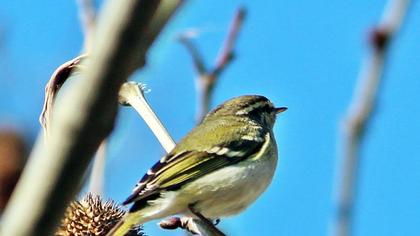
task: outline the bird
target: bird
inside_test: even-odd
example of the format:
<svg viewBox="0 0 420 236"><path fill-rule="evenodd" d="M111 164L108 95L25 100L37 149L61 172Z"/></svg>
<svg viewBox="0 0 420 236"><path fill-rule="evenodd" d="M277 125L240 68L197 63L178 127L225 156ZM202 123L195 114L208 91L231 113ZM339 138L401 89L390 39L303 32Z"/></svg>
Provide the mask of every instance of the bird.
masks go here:
<svg viewBox="0 0 420 236"><path fill-rule="evenodd" d="M230 99L209 112L200 123L178 142L174 149L152 166L134 188L132 193L122 204L133 204L128 213L107 235L121 236L137 225L153 220L175 215L183 215L189 217L197 217L193 214L192 209L208 219L213 220L238 214L243 211L254 202L267 188L271 182L277 165L278 153L273 128L277 115L285 111L286 107L275 107L271 101L262 95L244 95Z"/></svg>

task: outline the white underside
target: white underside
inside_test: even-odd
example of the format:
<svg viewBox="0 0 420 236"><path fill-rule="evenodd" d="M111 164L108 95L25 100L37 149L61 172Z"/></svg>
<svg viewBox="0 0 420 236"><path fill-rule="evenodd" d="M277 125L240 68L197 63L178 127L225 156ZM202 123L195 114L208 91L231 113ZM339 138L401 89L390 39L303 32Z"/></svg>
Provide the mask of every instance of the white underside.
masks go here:
<svg viewBox="0 0 420 236"><path fill-rule="evenodd" d="M184 186L178 191L163 193L159 199L150 202L152 205L139 212L143 222L176 214L191 215L187 205L195 203L194 208L206 217L210 219L214 219L237 214L244 210L262 194L271 182L277 163L277 153L274 141L274 148L268 148L266 144L264 148L276 152L268 154L265 150L260 153L254 159L241 162L238 165L226 167L198 179Z"/></svg>
<svg viewBox="0 0 420 236"><path fill-rule="evenodd" d="M246 162L239 166L227 167L208 175L186 187L186 194L180 194L180 197L188 198L188 192L196 192L195 199L197 203L194 208L208 218L214 219L226 216L235 215L246 209L252 203L266 190L272 179L276 165L275 160L262 160L260 161L255 161L251 164Z"/></svg>

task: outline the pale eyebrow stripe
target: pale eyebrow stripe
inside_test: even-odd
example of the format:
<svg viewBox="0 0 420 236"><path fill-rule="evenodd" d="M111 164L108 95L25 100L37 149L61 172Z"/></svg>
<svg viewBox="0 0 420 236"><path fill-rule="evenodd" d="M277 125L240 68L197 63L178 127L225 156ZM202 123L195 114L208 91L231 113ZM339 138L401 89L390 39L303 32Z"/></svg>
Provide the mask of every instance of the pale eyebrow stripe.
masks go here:
<svg viewBox="0 0 420 236"><path fill-rule="evenodd" d="M262 101L255 103L244 108L245 109L239 110L240 111L236 112L236 115L242 115L247 114L253 110L257 109L255 108L263 107L269 105L267 106L272 107L274 106L270 103L266 101Z"/></svg>

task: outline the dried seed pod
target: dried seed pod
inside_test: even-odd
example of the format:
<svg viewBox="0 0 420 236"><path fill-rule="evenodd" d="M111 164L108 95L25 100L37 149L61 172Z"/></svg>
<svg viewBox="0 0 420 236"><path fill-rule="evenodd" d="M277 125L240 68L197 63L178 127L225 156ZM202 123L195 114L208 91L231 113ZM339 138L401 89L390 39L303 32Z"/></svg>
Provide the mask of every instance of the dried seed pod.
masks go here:
<svg viewBox="0 0 420 236"><path fill-rule="evenodd" d="M55 235L58 236L104 236L121 220L126 211L113 201L107 201L103 202L99 196L93 196L92 194L88 194L80 201L73 201L67 209L63 220L62 221L60 226ZM132 229L126 236L143 236L142 227L139 226Z"/></svg>

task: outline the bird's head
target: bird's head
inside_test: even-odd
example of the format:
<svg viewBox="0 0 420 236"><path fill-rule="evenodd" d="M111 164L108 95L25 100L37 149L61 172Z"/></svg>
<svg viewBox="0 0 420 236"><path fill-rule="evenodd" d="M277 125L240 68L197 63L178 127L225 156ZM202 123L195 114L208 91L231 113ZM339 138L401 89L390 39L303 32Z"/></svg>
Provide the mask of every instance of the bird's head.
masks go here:
<svg viewBox="0 0 420 236"><path fill-rule="evenodd" d="M233 98L220 105L210 112L205 118L205 120L224 116L235 116L244 118L248 118L259 123L260 124L265 127L272 128L275 122L277 114L284 112L288 108L284 107L280 107L276 108L270 100L263 96L257 95L246 95Z"/></svg>

